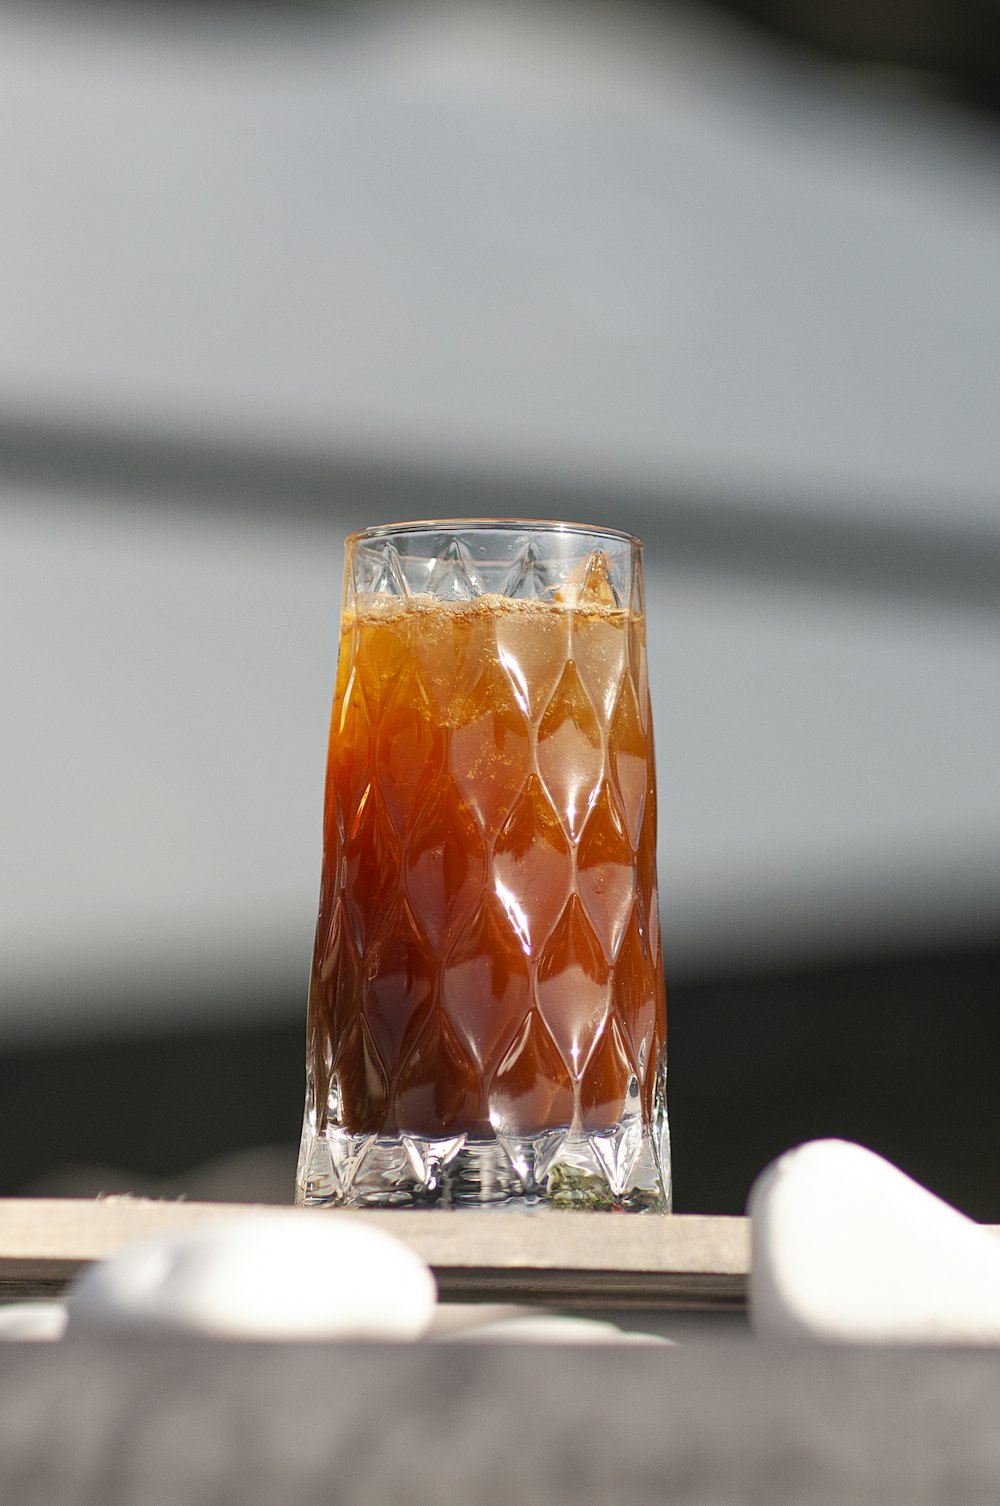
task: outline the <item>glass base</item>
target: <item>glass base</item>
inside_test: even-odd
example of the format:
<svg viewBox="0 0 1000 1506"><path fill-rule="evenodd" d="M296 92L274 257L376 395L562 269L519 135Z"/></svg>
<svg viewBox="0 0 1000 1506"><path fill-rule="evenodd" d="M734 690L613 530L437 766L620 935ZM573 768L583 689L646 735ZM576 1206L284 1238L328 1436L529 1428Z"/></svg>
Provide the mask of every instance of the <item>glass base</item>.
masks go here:
<svg viewBox="0 0 1000 1506"><path fill-rule="evenodd" d="M566 1127L523 1138L476 1139L464 1134L438 1139L402 1134L392 1137L353 1134L336 1126L317 1132L308 1122L304 1125L295 1199L302 1206L446 1208L568 1209L664 1213L671 1211L671 1173L669 1133L665 1114L652 1127L632 1120L607 1130L584 1133Z"/></svg>

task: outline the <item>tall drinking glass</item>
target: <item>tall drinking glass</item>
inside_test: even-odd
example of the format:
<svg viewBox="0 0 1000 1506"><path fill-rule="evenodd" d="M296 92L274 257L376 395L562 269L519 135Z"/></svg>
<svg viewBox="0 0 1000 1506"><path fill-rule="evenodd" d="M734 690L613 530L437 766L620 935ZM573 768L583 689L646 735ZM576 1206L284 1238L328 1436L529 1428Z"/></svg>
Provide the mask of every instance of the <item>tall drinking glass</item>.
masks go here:
<svg viewBox="0 0 1000 1506"><path fill-rule="evenodd" d="M338 668L329 748L320 903L309 1001L307 1091L297 1190L300 1203L350 1206L527 1206L669 1211L671 1188L665 1089L665 1019L655 860L656 804L640 542L616 531L523 521L454 521L371 528L348 539Z"/></svg>

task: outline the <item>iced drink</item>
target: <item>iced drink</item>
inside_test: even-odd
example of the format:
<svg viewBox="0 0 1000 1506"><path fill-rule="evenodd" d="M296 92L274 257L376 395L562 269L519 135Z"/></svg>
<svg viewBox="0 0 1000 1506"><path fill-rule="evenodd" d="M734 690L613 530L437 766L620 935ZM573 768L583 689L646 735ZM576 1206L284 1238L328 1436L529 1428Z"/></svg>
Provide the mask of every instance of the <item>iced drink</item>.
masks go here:
<svg viewBox="0 0 1000 1506"><path fill-rule="evenodd" d="M392 591L346 593L328 758L321 893L309 1002L309 1098L300 1194L303 1200L351 1203L533 1201L616 1207L665 1207L664 1007L655 864L656 798L641 592L619 601L607 554L598 547L544 593Z"/></svg>

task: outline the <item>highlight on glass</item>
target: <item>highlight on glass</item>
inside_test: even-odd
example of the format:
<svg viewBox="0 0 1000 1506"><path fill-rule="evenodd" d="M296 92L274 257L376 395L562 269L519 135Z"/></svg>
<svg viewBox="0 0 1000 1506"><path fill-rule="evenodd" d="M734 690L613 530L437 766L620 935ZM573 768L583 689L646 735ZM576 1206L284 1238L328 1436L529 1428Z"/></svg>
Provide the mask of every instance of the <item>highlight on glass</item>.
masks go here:
<svg viewBox="0 0 1000 1506"><path fill-rule="evenodd" d="M296 1196L304 1205L452 1207L486 1205L666 1212L670 1209L671 1179L666 1097L665 1008L656 875L656 796L640 542L614 530L521 521L455 521L370 528L349 538L327 774L320 902L309 998L306 1101Z"/></svg>

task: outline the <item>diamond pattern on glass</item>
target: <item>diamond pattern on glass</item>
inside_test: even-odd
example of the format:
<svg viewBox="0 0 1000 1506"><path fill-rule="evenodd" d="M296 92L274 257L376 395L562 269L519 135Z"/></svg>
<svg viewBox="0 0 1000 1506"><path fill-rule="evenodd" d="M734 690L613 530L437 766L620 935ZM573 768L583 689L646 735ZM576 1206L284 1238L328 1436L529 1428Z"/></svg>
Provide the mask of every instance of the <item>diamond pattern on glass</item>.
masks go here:
<svg viewBox="0 0 1000 1506"><path fill-rule="evenodd" d="M639 846L649 778L646 735L643 729L636 696L630 678L625 678L611 718L610 766L633 849Z"/></svg>
<svg viewBox="0 0 1000 1506"><path fill-rule="evenodd" d="M389 1107L389 1080L369 1031L362 1017L357 1016L344 1029L335 1048L334 1072L338 1075L342 1098L353 1106L353 1129L363 1134L377 1132L383 1124Z"/></svg>
<svg viewBox="0 0 1000 1506"><path fill-rule="evenodd" d="M522 1015L525 1001L529 996L528 964L517 948L510 948L508 932L511 923L500 902L488 894L448 951L442 968L441 1008L481 1073L488 1076L496 1066L513 1033L512 1023Z"/></svg>
<svg viewBox="0 0 1000 1506"><path fill-rule="evenodd" d="M533 774L525 785L495 842L493 853L493 886L525 953L536 956L563 909L572 883L572 866L570 845L538 777Z"/></svg>
<svg viewBox="0 0 1000 1506"><path fill-rule="evenodd" d="M615 959L632 908L635 882L633 849L609 786L605 782L589 815L577 848L577 888L606 959Z"/></svg>
<svg viewBox="0 0 1000 1506"><path fill-rule="evenodd" d="M383 711L374 734L374 763L378 770L382 803L397 834L402 837L419 817L420 811L440 779L446 756L445 736L428 713L427 695L411 664L408 674L400 677L396 694Z"/></svg>
<svg viewBox="0 0 1000 1506"><path fill-rule="evenodd" d="M389 1079L394 1078L409 1047L432 1017L440 965L427 938L417 926L405 899L400 899L389 913L384 934L377 947L377 966L373 966L371 953L363 984L362 1013L374 1049Z"/></svg>
<svg viewBox="0 0 1000 1506"><path fill-rule="evenodd" d="M606 552L600 549L592 551L585 563L582 574L582 579L577 600L579 604L592 604L604 607L617 607L621 605L620 590L614 578L611 563Z"/></svg>
<svg viewBox="0 0 1000 1506"><path fill-rule="evenodd" d="M370 779L370 759L371 729L357 673L353 668L346 682L340 713L332 726L329 758L339 813L338 828L342 834L357 820Z"/></svg>
<svg viewBox="0 0 1000 1506"><path fill-rule="evenodd" d="M636 1075L616 1019L612 1017L596 1042L585 1069L579 1092L580 1116L586 1130L605 1130L615 1127L622 1119L630 1084L635 1083L635 1097L638 1102L638 1087Z"/></svg>
<svg viewBox="0 0 1000 1506"><path fill-rule="evenodd" d="M542 716L537 733L537 766L543 783L554 807L572 840L577 839L599 788L603 766L602 741L593 706L588 697L575 664L571 659L565 666L557 686Z"/></svg>
<svg viewBox="0 0 1000 1506"><path fill-rule="evenodd" d="M494 623L497 658L511 685L516 703L524 716L535 726L561 677L571 651L572 619L570 613L548 610L501 610L497 612Z"/></svg>
<svg viewBox="0 0 1000 1506"><path fill-rule="evenodd" d="M481 1121L481 1092L473 1062L445 1014L439 1010L434 1013L428 1026L412 1049L398 1076L395 1086L395 1116L400 1126L418 1135L442 1137Z"/></svg>
<svg viewBox="0 0 1000 1506"><path fill-rule="evenodd" d="M574 1113L574 1095L572 1081L564 1059L537 1014L530 1012L493 1079L490 1095L490 1120L497 1133L525 1135L542 1132L545 1126L554 1123L571 1123Z"/></svg>
<svg viewBox="0 0 1000 1506"><path fill-rule="evenodd" d="M668 1204L663 1023L655 874L655 837L642 624L630 621L622 602L635 601L627 556L597 547L572 560L564 542L521 533L509 563L446 532L431 562L378 540L352 565L331 738L323 878L310 1007L309 1083L298 1178L301 1201L445 1206L511 1200L560 1206L664 1209Z"/></svg>
<svg viewBox="0 0 1000 1506"><path fill-rule="evenodd" d="M428 794L425 802L416 812L402 853L403 879L411 911L437 953L443 956L467 913L480 899L486 882L487 856L482 836L452 780L443 778Z"/></svg>
<svg viewBox="0 0 1000 1506"><path fill-rule="evenodd" d="M574 623L573 636L573 656L576 667L589 698L598 711L602 726L610 727L613 709L619 696L626 667L626 638L619 622L612 615L596 614L580 614Z"/></svg>
<svg viewBox="0 0 1000 1506"><path fill-rule="evenodd" d="M503 597L515 600L533 600L550 597L557 585L557 579L540 553L533 540L529 539L525 544L500 592Z"/></svg>
<svg viewBox="0 0 1000 1506"><path fill-rule="evenodd" d="M469 601L482 594L482 585L466 547L458 539L452 538L441 552L429 576L427 588L429 594L442 601Z"/></svg>
<svg viewBox="0 0 1000 1506"><path fill-rule="evenodd" d="M330 927L323 939L322 956L317 982L328 991L332 1003L329 1012L317 1019L314 1025L329 1044L323 1055L324 1077L328 1081L334 1058L334 1043L341 1041L346 1031L359 1012L361 995L358 953L344 900L340 899L334 907ZM320 1095L325 1096L325 1086Z"/></svg>
<svg viewBox="0 0 1000 1506"><path fill-rule="evenodd" d="M469 633L460 613L431 610L425 606L419 612L414 608L414 630L409 639L411 655L432 707L431 715L439 724L448 725L454 720L456 705L461 706L469 696L482 672L483 662L479 644Z"/></svg>
<svg viewBox="0 0 1000 1506"><path fill-rule="evenodd" d="M495 833L506 819L521 789L532 772L531 743L528 724L516 701L509 681L494 660L488 661L459 715L458 724L451 728L448 743L448 764L451 775L479 829L485 833Z"/></svg>
<svg viewBox="0 0 1000 1506"><path fill-rule="evenodd" d="M627 1009L620 1011L621 1027L628 1046L629 1054L640 1082L645 1079L647 1066L654 1060L654 1035L659 1009L656 985L655 958L650 957L648 944L641 929L639 905L636 901L632 908L620 950L617 965L623 975L633 980Z"/></svg>
<svg viewBox="0 0 1000 1506"><path fill-rule="evenodd" d="M357 654L354 672L366 705L371 726L376 730L383 716L395 698L407 676L411 662L410 639L413 628L413 613L396 609L398 604L389 602L390 610L378 615L379 627L365 634L364 652ZM357 627L354 636L356 641L359 634Z"/></svg>
<svg viewBox="0 0 1000 1506"><path fill-rule="evenodd" d="M361 545L355 553L353 575L355 592L359 595L380 595L391 598L406 598L409 593L401 562L394 546L390 541L384 540Z"/></svg>
<svg viewBox="0 0 1000 1506"><path fill-rule="evenodd" d="M538 968L536 987L539 1011L573 1079L579 1080L606 1022L611 1002L612 969L579 899L572 896L544 949Z"/></svg>
<svg viewBox="0 0 1000 1506"><path fill-rule="evenodd" d="M375 785L370 784L352 822L343 853L343 900L360 948L368 947L384 929L386 916L390 914L397 885L395 877L399 864L399 842Z"/></svg>

